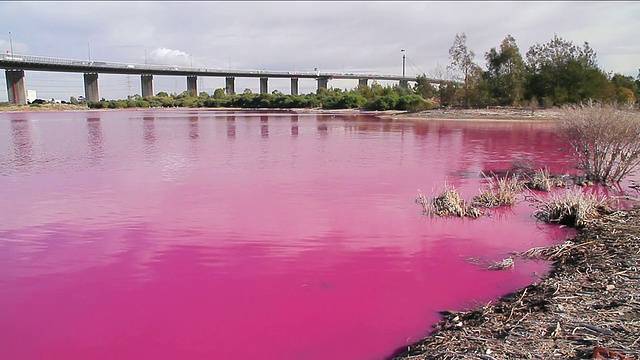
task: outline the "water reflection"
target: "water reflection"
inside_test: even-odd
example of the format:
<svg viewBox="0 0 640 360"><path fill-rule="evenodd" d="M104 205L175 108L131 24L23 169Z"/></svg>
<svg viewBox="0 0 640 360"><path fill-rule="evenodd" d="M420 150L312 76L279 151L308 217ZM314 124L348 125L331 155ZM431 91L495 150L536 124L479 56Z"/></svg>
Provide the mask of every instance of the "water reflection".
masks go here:
<svg viewBox="0 0 640 360"><path fill-rule="evenodd" d="M429 328L424 319L437 319L436 310L458 307L470 298L484 302L533 281L527 264L518 264L512 272L485 272L465 262L461 256L502 259L505 253L553 243L563 235L541 234L528 216L530 210L525 203L474 221L424 218L413 200L417 186L426 192L449 175L497 165L491 158L505 153L529 156L543 146L540 160L556 157L543 151L556 145L546 135L500 127L487 131L465 123L421 125L383 122L370 118L304 115L290 117L237 114L237 120L247 125L236 138L236 115L215 115L216 121L198 122L208 116L150 111L132 116L135 136L118 120L123 113L103 112L97 120L83 114L70 121L11 122L14 153L30 160L42 133L51 157L45 172L30 169L31 181L0 181L0 192L8 198L0 206L4 220L20 215L21 225L4 224L0 233L0 286L0 316L0 333L11 334L17 329L27 329L7 341L10 359L38 358L32 353L65 352L75 358L150 358L177 357L186 353L201 358L251 357L251 350L244 345L245 338L256 338L266 358L379 358ZM87 150L105 157L105 172L85 171ZM452 175L468 182L475 193L481 184L477 177ZM91 346L84 334L94 334L105 347ZM224 137L224 130L230 141L212 141L198 147L211 136ZM272 326L276 338L261 337L265 326ZM65 165L70 153L85 162ZM67 144L74 134L80 134L78 147ZM401 306L397 306L397 293L409 294ZM108 347L119 353L107 355L99 349ZM191 145L192 158L185 160L184 151ZM176 128L183 136L163 136ZM287 339L299 336L293 347ZM253 294L262 294L257 304ZM349 342L332 342L349 337Z"/></svg>
<svg viewBox="0 0 640 360"><path fill-rule="evenodd" d="M156 133L154 120L156 119L152 116L143 116L143 132L144 146L145 154L148 155L152 154L154 150L154 146L156 139Z"/></svg>
<svg viewBox="0 0 640 360"><path fill-rule="evenodd" d="M156 138L155 126L154 122L155 118L152 116L146 116L144 117L143 118L143 136L145 143L145 145L149 146L153 144L155 142Z"/></svg>
<svg viewBox="0 0 640 360"><path fill-rule="evenodd" d="M31 164L33 160L33 142L31 134L30 123L28 120L22 119L11 120L11 135L14 153L14 163L16 167L20 168Z"/></svg>
<svg viewBox="0 0 640 360"><path fill-rule="evenodd" d="M91 161L94 161L103 158L105 154L104 150L103 141L103 135L101 123L100 118L96 117L87 118L87 140L89 148L89 153Z"/></svg>
<svg viewBox="0 0 640 360"><path fill-rule="evenodd" d="M193 140L195 140L199 138L199 117L197 116L192 116L188 118L189 122L189 138Z"/></svg>
<svg viewBox="0 0 640 360"><path fill-rule="evenodd" d="M564 144L554 131L551 124L508 122L470 122L462 124L456 121L446 121L431 120L422 122L416 122L411 128L414 135L416 156L424 156L431 153L436 159L447 158L447 162L439 165L446 168L448 176L459 179L463 184L470 177L476 177L481 171L487 174L494 173L507 173L520 163L543 165L553 173L570 173L576 170L566 166L571 163L569 153L560 151ZM461 178L460 174L468 174Z"/></svg>
<svg viewBox="0 0 640 360"><path fill-rule="evenodd" d="M262 115L260 116L261 128L261 137L264 138L268 138L269 134L269 128L268 121L269 117L266 115Z"/></svg>
<svg viewBox="0 0 640 360"><path fill-rule="evenodd" d="M294 136L294 137L299 135L298 120L298 115L295 115L291 117L291 135Z"/></svg>
<svg viewBox="0 0 640 360"><path fill-rule="evenodd" d="M234 139L236 138L236 131L235 116L228 116L226 117L227 123L227 138Z"/></svg>
<svg viewBox="0 0 640 360"><path fill-rule="evenodd" d="M318 133L320 135L323 137L327 136L328 134L328 127L326 123L327 119L324 117L318 117L317 120L318 124L319 123L317 127Z"/></svg>

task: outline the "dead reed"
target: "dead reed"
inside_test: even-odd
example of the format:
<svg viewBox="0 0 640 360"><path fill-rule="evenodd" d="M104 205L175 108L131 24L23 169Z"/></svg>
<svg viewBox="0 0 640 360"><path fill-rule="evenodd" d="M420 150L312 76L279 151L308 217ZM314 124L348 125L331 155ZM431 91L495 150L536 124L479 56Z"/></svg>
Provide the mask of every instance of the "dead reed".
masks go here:
<svg viewBox="0 0 640 360"><path fill-rule="evenodd" d="M423 207L423 214L433 216L441 216L445 217L449 216L462 217L477 218L483 215L483 212L469 204L459 196L458 190L445 184L444 188L439 195L430 200L420 193L419 194L415 201Z"/></svg>
<svg viewBox="0 0 640 360"><path fill-rule="evenodd" d="M554 185L552 182L551 177L549 172L546 168L544 169L539 169L534 172L525 183L524 185L528 188L532 190L545 191L547 192L551 190Z"/></svg>
<svg viewBox="0 0 640 360"><path fill-rule="evenodd" d="M480 194L476 196L472 199L472 205L478 207L485 207L487 208L505 206L511 206L515 204L517 199L517 195L523 190L522 184L515 175L499 178L495 176L489 176L482 174L487 181L488 185L486 189L481 190Z"/></svg>
<svg viewBox="0 0 640 360"><path fill-rule="evenodd" d="M561 192L550 194L547 198L542 198L532 194L528 199L533 203L536 209L532 215L541 221L575 227L582 227L589 220L611 211L611 199L604 195L600 196L589 194L576 187L573 187Z"/></svg>

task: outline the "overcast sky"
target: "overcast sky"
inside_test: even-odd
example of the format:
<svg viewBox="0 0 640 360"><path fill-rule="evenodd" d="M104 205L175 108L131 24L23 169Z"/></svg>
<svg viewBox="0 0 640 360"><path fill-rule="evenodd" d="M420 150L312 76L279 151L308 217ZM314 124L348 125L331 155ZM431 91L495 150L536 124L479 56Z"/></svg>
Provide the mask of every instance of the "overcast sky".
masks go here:
<svg viewBox="0 0 640 360"><path fill-rule="evenodd" d="M485 69L484 54L510 34L514 37L523 56L532 45L549 42L555 34L580 46L587 41L596 52L599 66L606 71L637 77L640 66L640 2L592 1L476 2L408 2L336 1L322 2L302 1L260 2L154 1L143 2L53 1L1 1L0 6L0 50L5 53L12 47L14 53L44 56L125 62L188 65L211 68L269 70L314 70L344 72L368 72L400 75L402 71L402 49L406 49L406 75L432 74L436 67L450 64L448 52L456 34L466 33L468 47L476 53L476 62ZM81 74L35 72L27 71L25 80L27 89L36 90L39 98L64 100L84 94ZM140 76L100 74L100 96L108 99L121 98L140 92ZM181 92L186 89L186 79L181 77L155 76L154 91ZM199 78L199 90L211 93L217 88L224 87L224 78ZM259 80L237 78L236 92L249 88L255 92L259 92ZM289 79L269 79L269 89L289 93ZM315 81L300 79L300 92L305 93L315 91ZM329 87L354 88L358 81L330 81ZM0 101L7 101L6 80L2 75Z"/></svg>

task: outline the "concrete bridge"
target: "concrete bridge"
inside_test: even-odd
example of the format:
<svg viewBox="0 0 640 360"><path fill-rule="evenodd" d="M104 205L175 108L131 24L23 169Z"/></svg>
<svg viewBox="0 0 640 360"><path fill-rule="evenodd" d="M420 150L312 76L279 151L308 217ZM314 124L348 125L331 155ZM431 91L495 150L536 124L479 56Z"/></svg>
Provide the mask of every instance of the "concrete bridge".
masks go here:
<svg viewBox="0 0 640 360"><path fill-rule="evenodd" d="M416 81L417 77L408 77L393 75L334 73L314 71L271 71L210 69L204 68L162 65L137 64L60 58L14 54L0 54L0 68L5 69L7 90L9 102L16 104L27 104L24 70L84 73L85 100L90 101L99 101L98 74L135 74L141 76L142 97L153 96L153 75L187 76L187 91L197 94L197 76L226 77L226 94L235 94L235 77L259 78L260 84L260 93L264 94L268 93L268 78L290 78L291 84L291 95L298 95L298 82L300 78L309 78L317 80L317 88L327 88L330 79L351 79L358 80L358 84L367 86L369 80L384 80L399 81L400 86L407 87L409 81ZM435 84L443 81L428 79Z"/></svg>

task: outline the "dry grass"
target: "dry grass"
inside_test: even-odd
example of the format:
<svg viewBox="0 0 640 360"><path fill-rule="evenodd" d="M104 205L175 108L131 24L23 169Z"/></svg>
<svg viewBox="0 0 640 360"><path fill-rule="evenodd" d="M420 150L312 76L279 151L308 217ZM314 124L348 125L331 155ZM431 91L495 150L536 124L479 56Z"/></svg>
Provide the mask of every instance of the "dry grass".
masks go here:
<svg viewBox="0 0 640 360"><path fill-rule="evenodd" d="M550 174L547 169L540 169L535 171L528 181L526 181L525 186L530 189L534 190L543 191L549 192L555 184L552 182Z"/></svg>
<svg viewBox="0 0 640 360"><path fill-rule="evenodd" d="M472 205L480 207L488 207L511 206L515 204L517 199L517 195L524 189L521 183L515 175L503 178L490 177L483 174L488 183L487 189L481 190L479 195L474 197L472 201Z"/></svg>
<svg viewBox="0 0 640 360"><path fill-rule="evenodd" d="M544 199L533 195L529 199L537 208L533 214L537 219L547 222L576 227L580 227L584 226L585 222L598 217L602 214L611 211L611 200L606 196L598 196L583 192L580 188L574 187L559 193L555 193Z"/></svg>
<svg viewBox="0 0 640 360"><path fill-rule="evenodd" d="M460 196L456 189L445 184L444 188L438 196L430 200L420 193L419 194L415 201L422 206L424 214L432 216L445 216L464 217L477 218L483 215L482 211L468 204Z"/></svg>

